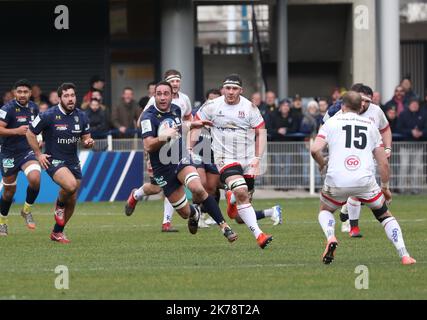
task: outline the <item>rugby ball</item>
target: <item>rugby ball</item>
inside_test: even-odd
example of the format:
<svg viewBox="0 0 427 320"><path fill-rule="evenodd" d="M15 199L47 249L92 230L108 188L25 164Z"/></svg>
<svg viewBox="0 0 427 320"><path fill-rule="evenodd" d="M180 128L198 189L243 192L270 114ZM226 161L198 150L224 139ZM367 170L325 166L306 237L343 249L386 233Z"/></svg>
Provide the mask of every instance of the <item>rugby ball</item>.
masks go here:
<svg viewBox="0 0 427 320"><path fill-rule="evenodd" d="M165 119L160 123L157 134L158 134L158 137L161 137L163 135L163 131L168 128L176 128L178 127L176 123L173 119L169 118L168 118L166 119ZM179 135L178 135L174 138L172 138L168 144L171 145L177 140L179 139Z"/></svg>

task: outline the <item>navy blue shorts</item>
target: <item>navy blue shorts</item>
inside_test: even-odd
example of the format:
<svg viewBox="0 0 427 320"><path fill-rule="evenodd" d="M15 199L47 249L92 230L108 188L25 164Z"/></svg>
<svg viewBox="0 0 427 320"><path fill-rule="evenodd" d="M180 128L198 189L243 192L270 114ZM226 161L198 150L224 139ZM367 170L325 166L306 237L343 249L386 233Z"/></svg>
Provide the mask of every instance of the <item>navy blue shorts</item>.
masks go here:
<svg viewBox="0 0 427 320"><path fill-rule="evenodd" d="M198 169L200 168L205 170L207 174L208 173L215 174L219 175L219 172L216 165L212 163L207 164L205 163L201 163L199 164L193 165Z"/></svg>
<svg viewBox="0 0 427 320"><path fill-rule="evenodd" d="M76 179L81 180L82 178L82 174L80 164L69 164L62 160L48 158L51 164L47 170L46 171L53 181L53 177L54 175L60 168L65 167L69 169Z"/></svg>
<svg viewBox="0 0 427 320"><path fill-rule="evenodd" d="M177 165L162 166L162 168L156 169L154 171L153 179L157 185L161 187L166 197L169 197L171 194L182 186L182 184L177 177L179 173L183 169L188 166L196 166L192 160L192 159L188 157L184 157Z"/></svg>
<svg viewBox="0 0 427 320"><path fill-rule="evenodd" d="M0 153L1 165L1 172L3 177L6 177L18 174L24 164L29 161L37 161L34 153L31 149L31 151L27 151L23 153L18 154Z"/></svg>

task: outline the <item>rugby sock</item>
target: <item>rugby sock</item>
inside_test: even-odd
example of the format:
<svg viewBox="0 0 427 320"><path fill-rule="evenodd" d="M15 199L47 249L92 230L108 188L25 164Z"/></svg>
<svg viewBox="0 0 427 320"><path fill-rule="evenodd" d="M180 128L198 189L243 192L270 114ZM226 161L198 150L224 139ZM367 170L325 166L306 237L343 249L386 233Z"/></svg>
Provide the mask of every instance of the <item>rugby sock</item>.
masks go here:
<svg viewBox="0 0 427 320"><path fill-rule="evenodd" d="M166 223L171 222L174 211L174 209L166 197L164 200L164 211L163 224Z"/></svg>
<svg viewBox="0 0 427 320"><path fill-rule="evenodd" d="M62 233L64 229L65 226L60 226L57 224L55 224L53 230L54 233Z"/></svg>
<svg viewBox="0 0 427 320"><path fill-rule="evenodd" d="M349 219L348 210L347 204L344 204L341 209L340 212L340 218L341 222L345 222Z"/></svg>
<svg viewBox="0 0 427 320"><path fill-rule="evenodd" d="M403 237L401 229L397 221L394 217L389 217L380 223L383 225L385 231L388 238L393 244L397 250L400 257L407 256L409 256L405 246Z"/></svg>
<svg viewBox="0 0 427 320"><path fill-rule="evenodd" d="M233 192L230 198L230 204L234 205L235 203L236 205L236 200Z"/></svg>
<svg viewBox="0 0 427 320"><path fill-rule="evenodd" d="M328 211L324 210L323 210L321 211L320 211L318 216L318 220L325 235L328 241L331 237L335 236L335 219L332 213Z"/></svg>
<svg viewBox="0 0 427 320"><path fill-rule="evenodd" d="M351 227L355 227L358 226L358 221L360 217L361 206L361 202L353 199L351 198L350 197L347 201L347 204L348 216L350 220L350 223Z"/></svg>
<svg viewBox="0 0 427 320"><path fill-rule="evenodd" d="M139 201L146 195L143 189L143 186L140 187L140 188L136 190L133 194L134 199L138 201Z"/></svg>
<svg viewBox="0 0 427 320"><path fill-rule="evenodd" d="M26 202L25 201L22 211L24 214L28 214L31 213L32 204L30 204Z"/></svg>
<svg viewBox="0 0 427 320"><path fill-rule="evenodd" d="M264 211L260 210L256 210L255 212L257 220L260 220L266 217L266 214L265 216Z"/></svg>
<svg viewBox="0 0 427 320"><path fill-rule="evenodd" d="M204 210L212 217L215 222L219 225L225 222L224 218L218 205L214 198L210 195L208 195L208 196L202 203Z"/></svg>
<svg viewBox="0 0 427 320"><path fill-rule="evenodd" d="M35 201L39 193L39 189L34 189L29 186L27 188L26 199L26 203L30 205L34 204Z"/></svg>
<svg viewBox="0 0 427 320"><path fill-rule="evenodd" d="M11 200L5 200L2 196L0 199L0 211L1 215L5 217L8 216L8 215L12 202Z"/></svg>
<svg viewBox="0 0 427 320"><path fill-rule="evenodd" d="M56 205L61 208L64 208L65 207L65 203L59 200L59 197L56 202Z"/></svg>
<svg viewBox="0 0 427 320"><path fill-rule="evenodd" d="M215 201L219 204L220 199L221 195L220 191L217 187L215 194Z"/></svg>
<svg viewBox="0 0 427 320"><path fill-rule="evenodd" d="M262 232L257 223L256 216L254 209L250 203L248 204L242 204L237 206L238 213L241 218L251 231L255 237L255 238L259 238L258 237Z"/></svg>
<svg viewBox="0 0 427 320"><path fill-rule="evenodd" d="M267 217L272 217L274 213L274 209L272 208L267 209L263 210L263 212L266 218Z"/></svg>

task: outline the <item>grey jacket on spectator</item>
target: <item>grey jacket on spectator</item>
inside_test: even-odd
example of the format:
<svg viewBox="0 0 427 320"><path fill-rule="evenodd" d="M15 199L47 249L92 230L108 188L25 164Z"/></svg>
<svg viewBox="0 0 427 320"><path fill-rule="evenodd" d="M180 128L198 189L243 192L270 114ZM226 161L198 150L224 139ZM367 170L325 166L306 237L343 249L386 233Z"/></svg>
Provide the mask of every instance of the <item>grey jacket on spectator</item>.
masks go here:
<svg viewBox="0 0 427 320"><path fill-rule="evenodd" d="M140 113L140 109L137 103L133 99L128 105L122 101L117 105L113 106L111 118L111 122L114 128L119 128L123 126L130 129L135 129L136 121L138 120Z"/></svg>

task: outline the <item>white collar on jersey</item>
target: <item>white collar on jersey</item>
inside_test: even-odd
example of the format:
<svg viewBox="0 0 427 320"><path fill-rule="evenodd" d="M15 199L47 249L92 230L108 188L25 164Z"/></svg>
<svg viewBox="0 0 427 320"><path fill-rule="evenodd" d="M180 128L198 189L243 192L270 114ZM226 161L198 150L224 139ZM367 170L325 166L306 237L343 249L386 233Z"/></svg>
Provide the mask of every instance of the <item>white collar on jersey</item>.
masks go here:
<svg viewBox="0 0 427 320"><path fill-rule="evenodd" d="M62 108L61 104L58 104L58 105L60 112L64 114L65 115L70 115L75 111L73 110L72 112L68 113Z"/></svg>

